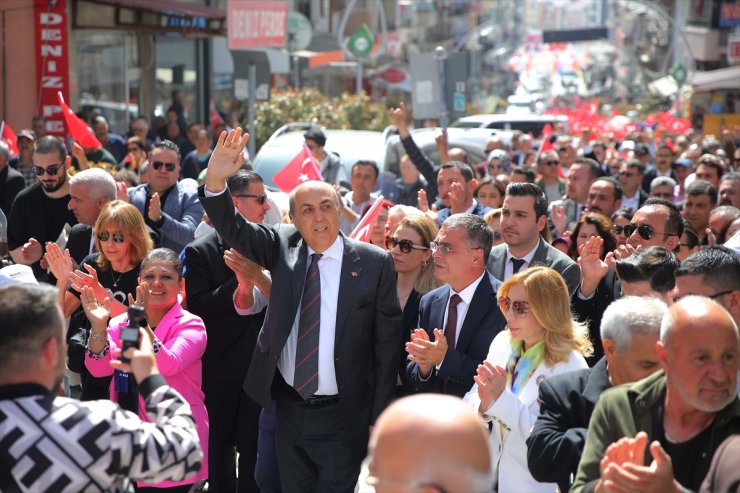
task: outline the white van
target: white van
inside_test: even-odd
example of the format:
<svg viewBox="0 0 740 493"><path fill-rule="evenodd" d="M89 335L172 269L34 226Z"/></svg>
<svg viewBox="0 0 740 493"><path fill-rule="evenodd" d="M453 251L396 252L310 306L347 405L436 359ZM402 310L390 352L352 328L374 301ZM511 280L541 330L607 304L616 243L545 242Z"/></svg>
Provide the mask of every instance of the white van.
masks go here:
<svg viewBox="0 0 740 493"><path fill-rule="evenodd" d="M519 130L526 134L530 133L536 138L540 136L545 125L548 123L554 128L556 124L561 124L566 133L568 129L568 117L563 115L539 115L533 114L529 115L519 114L479 114L461 118L452 123L452 127L465 128L484 128L505 130L510 131Z"/></svg>

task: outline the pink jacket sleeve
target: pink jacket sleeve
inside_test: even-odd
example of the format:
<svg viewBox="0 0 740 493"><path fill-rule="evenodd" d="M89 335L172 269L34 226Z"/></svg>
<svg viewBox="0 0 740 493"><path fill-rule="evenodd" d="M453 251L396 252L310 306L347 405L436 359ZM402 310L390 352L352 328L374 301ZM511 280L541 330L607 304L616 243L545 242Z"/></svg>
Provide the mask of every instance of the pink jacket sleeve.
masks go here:
<svg viewBox="0 0 740 493"><path fill-rule="evenodd" d="M204 353L207 341L205 327L203 321L198 317L185 312L160 340L162 345L156 356L157 364L161 373L164 377L181 373L195 362L199 361Z"/></svg>
<svg viewBox="0 0 740 493"><path fill-rule="evenodd" d="M101 357L93 357L86 347L85 356L85 365L92 376L99 377L109 376L113 374L114 369L109 365L112 358L113 351L119 347L118 342L121 327L126 325L126 314L114 318L109 322L107 339L109 347Z"/></svg>

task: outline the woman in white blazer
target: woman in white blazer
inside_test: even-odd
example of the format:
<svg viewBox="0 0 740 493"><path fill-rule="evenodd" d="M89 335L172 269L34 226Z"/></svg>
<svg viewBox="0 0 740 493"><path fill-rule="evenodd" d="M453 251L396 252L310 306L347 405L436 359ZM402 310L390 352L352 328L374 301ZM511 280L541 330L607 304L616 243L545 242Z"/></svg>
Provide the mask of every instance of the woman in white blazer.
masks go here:
<svg viewBox="0 0 740 493"><path fill-rule="evenodd" d="M558 374L587 367L584 357L590 355L593 350L585 325L575 322L571 316L568 289L562 275L547 267L531 267L511 277L500 286L497 294L499 306L507 321L507 329L496 336L491 345L486 360L478 368L475 383L465 398L485 422L493 422L489 438L494 474L497 479L496 491L503 493L516 492L555 492L557 483L538 483L528 471L526 441L539 414L538 385L545 378Z"/></svg>

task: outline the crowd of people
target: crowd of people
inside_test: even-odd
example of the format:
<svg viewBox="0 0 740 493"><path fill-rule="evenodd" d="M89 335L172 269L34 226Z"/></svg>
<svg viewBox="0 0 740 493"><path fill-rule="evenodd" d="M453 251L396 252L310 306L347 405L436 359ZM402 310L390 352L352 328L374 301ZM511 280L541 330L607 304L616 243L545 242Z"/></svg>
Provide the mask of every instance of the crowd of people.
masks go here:
<svg viewBox="0 0 740 493"><path fill-rule="evenodd" d="M515 132L510 143L494 135L485 144L485 162L470 163L465 149L449 148L444 131L437 137L438 163L423 154L409 130L406 107L390 109L404 150L397 179L382 181L379 163L361 159L346 171L319 128L306 131L304 142L320 163L323 181L306 181L287 194L271 191L245 158L246 134L185 123L175 106L157 133L142 116L131 121L131 136L112 135L102 115L88 119L103 148L91 149L28 129L18 133L18 157L0 143L0 204L8 218L9 265L0 269L0 441L8 445L0 458L0 490L184 492L423 491L735 491L740 483L734 455L740 440L740 336L740 126L716 138L691 131L659 140L645 128L620 141L591 131L576 136L559 127L537 139ZM367 241L352 240L352 232L369 217ZM130 330L139 336L130 349Z"/></svg>

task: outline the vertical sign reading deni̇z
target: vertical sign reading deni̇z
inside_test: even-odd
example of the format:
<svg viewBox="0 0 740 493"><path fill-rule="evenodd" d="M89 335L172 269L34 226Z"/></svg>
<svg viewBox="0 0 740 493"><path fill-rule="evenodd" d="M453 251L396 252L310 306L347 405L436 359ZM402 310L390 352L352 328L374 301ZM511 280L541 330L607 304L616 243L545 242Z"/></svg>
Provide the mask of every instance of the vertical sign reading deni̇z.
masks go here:
<svg viewBox="0 0 740 493"><path fill-rule="evenodd" d="M66 100L69 100L69 61L67 9L67 0L57 0L56 2L44 1L35 1L34 14L36 57L38 99L39 105L36 112L45 118L48 133L62 137L65 135L64 121L58 102L57 92L61 91Z"/></svg>
<svg viewBox="0 0 740 493"><path fill-rule="evenodd" d="M288 7L286 1L264 1L242 0L230 0L228 10L228 37L230 50L248 49L257 47L282 46L285 42Z"/></svg>

